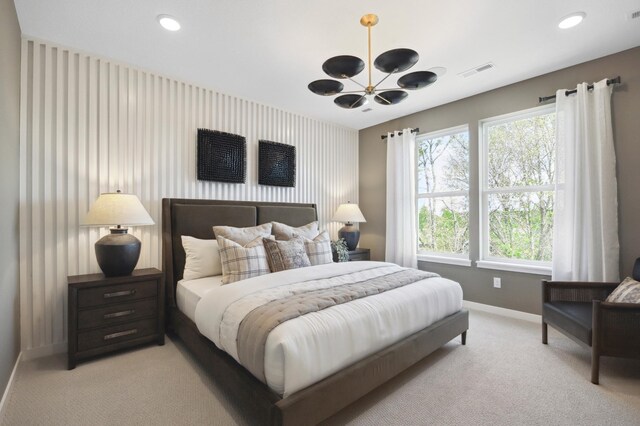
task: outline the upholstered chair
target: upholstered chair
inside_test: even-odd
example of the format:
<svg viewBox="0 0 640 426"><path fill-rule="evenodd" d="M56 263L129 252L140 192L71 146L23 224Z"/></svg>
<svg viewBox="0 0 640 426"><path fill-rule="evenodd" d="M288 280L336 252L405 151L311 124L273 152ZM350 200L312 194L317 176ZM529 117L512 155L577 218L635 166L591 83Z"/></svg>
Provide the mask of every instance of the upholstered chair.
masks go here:
<svg viewBox="0 0 640 426"><path fill-rule="evenodd" d="M592 368L591 381L595 384L599 384L599 362L601 356L607 356L631 358L640 358L640 303L614 303L606 301L607 297L621 284L617 282L564 282L543 280L542 285L542 344L548 344L548 324L586 348L590 347L592 352ZM632 276L634 280L640 281L640 257L635 262Z"/></svg>

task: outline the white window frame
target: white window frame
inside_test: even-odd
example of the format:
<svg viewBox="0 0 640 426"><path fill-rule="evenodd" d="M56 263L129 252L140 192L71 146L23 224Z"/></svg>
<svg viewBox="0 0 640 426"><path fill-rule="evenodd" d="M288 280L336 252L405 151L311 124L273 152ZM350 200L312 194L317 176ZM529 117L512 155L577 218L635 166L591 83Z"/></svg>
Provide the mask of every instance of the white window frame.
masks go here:
<svg viewBox="0 0 640 426"><path fill-rule="evenodd" d="M439 198L457 196L470 196L470 190L451 191L430 193L420 193L418 186L418 170L417 163L419 144L426 139L433 139L441 137L466 132L470 140L469 128L469 124L464 124L432 132L420 134L416 137L416 163L414 180L416 183L416 203L415 207L416 217L416 233L419 228L419 200L429 198ZM416 239L416 248L418 260L423 261L448 264L463 266L471 266L470 253L454 253L442 252L420 251L418 239ZM470 158L471 154L469 148L469 156L467 159L469 166L471 166ZM471 206L469 202L469 210L471 210Z"/></svg>
<svg viewBox="0 0 640 426"><path fill-rule="evenodd" d="M555 105L545 105L493 117L483 119L478 122L479 147L479 225L479 259L476 263L478 268L492 269L543 275L551 275L551 262L520 259L513 259L491 256L489 250L489 229L488 206L488 195L502 193L550 191L555 190L555 183L546 185L504 188L488 188L488 172L487 168L489 151L488 146L488 125L498 125L518 120L554 113Z"/></svg>

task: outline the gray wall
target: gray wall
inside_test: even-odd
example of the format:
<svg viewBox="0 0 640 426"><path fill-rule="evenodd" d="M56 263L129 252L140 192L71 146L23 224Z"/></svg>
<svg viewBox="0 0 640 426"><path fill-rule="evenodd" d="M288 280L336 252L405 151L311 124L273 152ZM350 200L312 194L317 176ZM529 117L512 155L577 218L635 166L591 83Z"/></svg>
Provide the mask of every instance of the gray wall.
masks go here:
<svg viewBox="0 0 640 426"><path fill-rule="evenodd" d="M471 153L470 212L471 260L478 260L479 251L478 196L478 120L538 106L538 97L554 94L557 89L575 87L577 83L598 81L604 78L621 77L623 84L615 89L613 96L613 123L617 163L619 215L619 228L621 263L620 268L622 277L629 275L635 258L640 256L640 145L640 46L632 49L497 89L361 130L359 135L360 207L368 222L360 224L361 235L360 246L371 248L373 260L384 260L385 234L385 198L386 144L382 142L379 135L409 127L419 127L421 133L434 131L464 124L469 124ZM533 313L540 313L540 276L467 267L420 262L419 268L430 270L460 282L464 290L466 300ZM502 288L495 290L492 286L492 277L502 277ZM454 75L448 75L444 78L459 78Z"/></svg>
<svg viewBox="0 0 640 426"><path fill-rule="evenodd" d="M19 317L19 305L18 256L19 246L18 223L19 193L19 105L21 33L13 1L9 0L0 0L0 189L0 198L3 204L0 210L0 283L0 398L3 393L18 355L20 346Z"/></svg>

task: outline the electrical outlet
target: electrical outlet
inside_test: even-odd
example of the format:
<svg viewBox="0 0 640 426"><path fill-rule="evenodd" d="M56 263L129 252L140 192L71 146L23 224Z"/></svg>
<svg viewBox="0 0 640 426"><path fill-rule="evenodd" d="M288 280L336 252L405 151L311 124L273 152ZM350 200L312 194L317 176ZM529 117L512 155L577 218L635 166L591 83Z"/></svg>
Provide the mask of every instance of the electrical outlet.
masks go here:
<svg viewBox="0 0 640 426"><path fill-rule="evenodd" d="M501 288L501 278L497 277L494 277L493 280L493 287L496 288Z"/></svg>

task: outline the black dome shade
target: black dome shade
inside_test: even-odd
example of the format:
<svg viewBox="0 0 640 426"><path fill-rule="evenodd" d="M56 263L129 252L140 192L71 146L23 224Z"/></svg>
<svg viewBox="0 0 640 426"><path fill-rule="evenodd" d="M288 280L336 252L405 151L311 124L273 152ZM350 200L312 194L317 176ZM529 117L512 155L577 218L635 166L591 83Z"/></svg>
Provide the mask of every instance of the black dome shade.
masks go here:
<svg viewBox="0 0 640 426"><path fill-rule="evenodd" d="M308 86L309 90L316 94L323 96L327 96L334 95L341 92L343 89L343 84L337 81L333 80L326 79L322 79L311 82Z"/></svg>
<svg viewBox="0 0 640 426"><path fill-rule="evenodd" d="M400 90L389 90L384 92L376 94L375 99L376 102L383 105L393 105L397 104L401 102L408 96L407 92Z"/></svg>
<svg viewBox="0 0 640 426"><path fill-rule="evenodd" d="M352 109L357 108L367 103L367 100L365 96L356 94L349 94L343 95L338 97L334 99L334 103L339 106L346 109Z"/></svg>
<svg viewBox="0 0 640 426"><path fill-rule="evenodd" d="M402 72L410 68L418 62L419 56L417 52L413 50L404 48L390 50L381 54L375 59L374 66L379 70L385 73Z"/></svg>
<svg viewBox="0 0 640 426"><path fill-rule="evenodd" d="M399 78L397 82L398 86L405 89L414 90L423 88L433 83L437 80L437 76L435 73L428 71L417 71L405 75Z"/></svg>
<svg viewBox="0 0 640 426"><path fill-rule="evenodd" d="M343 55L330 58L324 62L322 67L324 72L331 77L340 79L353 77L361 72L365 66L364 62L355 56Z"/></svg>

